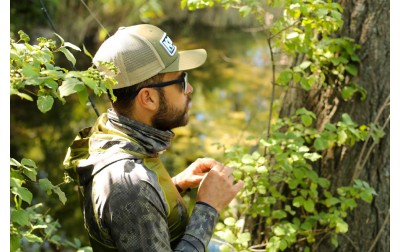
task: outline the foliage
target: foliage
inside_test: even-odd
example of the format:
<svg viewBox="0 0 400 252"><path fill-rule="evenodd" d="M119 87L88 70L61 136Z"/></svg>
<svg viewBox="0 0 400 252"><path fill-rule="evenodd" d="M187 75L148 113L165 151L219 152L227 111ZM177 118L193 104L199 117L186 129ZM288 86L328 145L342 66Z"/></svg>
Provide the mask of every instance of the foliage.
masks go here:
<svg viewBox="0 0 400 252"><path fill-rule="evenodd" d="M54 61L56 53L61 53L74 65L76 61L69 48L81 51L78 47L64 40L57 35L61 42L60 46L52 39L38 38L38 45L28 44L30 38L23 32L19 31L20 39L16 42L11 40L10 49L10 94L31 101L37 96L36 103L39 110L44 113L52 109L55 98L65 104L65 97L75 93L79 95L81 102L86 102L88 95L87 89L93 90L97 96L112 91L111 87L115 82L115 80L105 76L92 67L85 71L69 71L56 65ZM19 162L12 158L10 169L10 192L14 199L11 205L10 235L11 245L11 251L18 251L23 248L24 243L32 244L40 244L41 247L47 246L69 247L89 252L90 248L81 248L80 240L69 241L58 234L60 227L59 222L52 217L31 191L37 191L38 196L42 193L49 195L55 193L63 205L67 199L60 187L71 180L68 176L64 176L64 182L56 185L46 178L38 178L38 168L33 160L24 158ZM107 64L109 71L115 71L115 66ZM91 55L86 51L87 56Z"/></svg>
<svg viewBox="0 0 400 252"><path fill-rule="evenodd" d="M350 185L332 189L330 180L321 176L314 169L323 156L333 152L335 148L349 148L358 142L366 140L369 134L373 134L375 139L382 137L382 132L373 133L375 126L358 125L346 114L342 114L342 120L335 123L326 123L319 131L315 127L316 114L302 107L291 118L269 118L267 133L259 142L258 151L250 146L229 147L222 145L226 150L226 163L235 169L235 178L244 180L245 186L239 197L238 209L226 212L222 222L218 224L215 234L233 244L239 250L251 249L260 246L269 251L281 251L289 249L308 251L316 248L321 240L329 237L333 246L338 247L337 235L347 232L349 228L345 220L348 213L356 207L358 198L370 204L376 192L364 181L356 180ZM358 93L361 100L366 100L366 91L351 80L358 75L358 64L360 60L356 52L359 46L349 38L335 38L333 34L340 29L343 23L341 5L332 1L312 1L290 0L285 1L227 0L182 0L181 5L191 10L219 5L225 8L236 8L244 16L252 14L257 16L262 25L261 29L267 41L272 62L272 87L299 88L309 92L331 88L340 93L343 100L348 101L355 98ZM276 79L276 64L273 57L279 53L284 53L296 59L292 66L282 70ZM282 9L281 16L275 17L267 11L274 8ZM266 243L254 245L256 236Z"/></svg>
<svg viewBox="0 0 400 252"><path fill-rule="evenodd" d="M10 241L10 251L18 251L25 246L31 247L34 244L40 244L41 247L51 244L58 247L69 247L77 249L81 248L82 251L89 251L88 248L82 248L79 240L70 241L61 237L58 233L61 227L58 221L53 219L51 215L44 211L42 203L32 204L35 200L32 192L27 188L37 188L49 195L56 194L63 205L67 199L60 187L64 184L70 182L70 178L66 175L63 182L57 185L53 185L47 178L38 179L37 174L38 168L33 160L23 158L20 163L16 159L11 159L10 183L10 191L13 196L13 202L14 204L11 208ZM32 245L25 245L25 243L30 244Z"/></svg>
<svg viewBox="0 0 400 252"><path fill-rule="evenodd" d="M321 153L337 146L351 146L355 143L367 139L369 127L363 125L359 126L350 120L347 114L335 125L328 123L323 131L319 132L309 126L315 118L314 113L300 108L292 118L278 119L272 129L270 138L260 140L261 146L266 147L267 155L263 155L256 151L250 154L247 149L242 147L226 149L228 165L235 168L234 175L237 179L242 179L245 183L245 188L240 194L241 203L238 207L239 215L236 220L233 215L224 220L227 229L218 231L216 234L234 244L241 249L247 248L251 235L247 232L240 233L236 225L242 226L246 216L252 217L261 216L265 218L265 225L264 234L268 239L267 251L274 251L283 250L299 244L305 249L320 237L326 234L330 234L332 244L337 245L337 234L347 232L348 226L344 219L357 205L357 198L370 203L376 193L366 182L356 180L353 185L336 188L334 193L330 193L330 180L320 176L313 169L312 163L320 161ZM242 239L244 234L247 239Z"/></svg>
<svg viewBox="0 0 400 252"><path fill-rule="evenodd" d="M68 42L66 42L57 34L62 43L58 48L55 40L43 38L38 38L38 45L31 45L28 43L30 39L28 35L21 31L19 31L20 39L16 42L11 39L10 64L10 95L17 95L23 99L33 101L32 95L37 96L37 106L40 111L44 113L50 111L56 98L65 104L65 97L77 93L82 103L86 102L88 98L88 88L94 91L95 94L100 96L110 90L112 95L111 87L116 81L95 70L92 66L87 71L68 71L67 69L54 65L54 53L62 52L74 67L76 60L74 56L68 48L80 51L80 48ZM105 62L104 64L109 66L110 71L115 71L117 70ZM85 53L90 55L85 49Z"/></svg>

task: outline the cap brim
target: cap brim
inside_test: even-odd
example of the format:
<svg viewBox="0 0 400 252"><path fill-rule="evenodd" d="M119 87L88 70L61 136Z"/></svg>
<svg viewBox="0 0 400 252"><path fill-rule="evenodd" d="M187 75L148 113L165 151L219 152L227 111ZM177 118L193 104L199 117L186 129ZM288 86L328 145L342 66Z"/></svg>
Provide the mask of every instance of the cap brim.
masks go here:
<svg viewBox="0 0 400 252"><path fill-rule="evenodd" d="M207 52L203 49L197 49L193 50L180 51L179 50L177 59L171 64L164 69L165 70L160 71L160 73L183 71L193 69L198 67L202 65L205 61L207 57Z"/></svg>

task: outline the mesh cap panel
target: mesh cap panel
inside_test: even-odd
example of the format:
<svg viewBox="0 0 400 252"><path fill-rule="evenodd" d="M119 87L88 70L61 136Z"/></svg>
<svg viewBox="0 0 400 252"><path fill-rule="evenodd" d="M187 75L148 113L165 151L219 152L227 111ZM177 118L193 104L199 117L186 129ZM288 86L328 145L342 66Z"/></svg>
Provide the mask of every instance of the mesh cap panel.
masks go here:
<svg viewBox="0 0 400 252"><path fill-rule="evenodd" d="M200 49L181 51L176 50L176 47L164 31L155 26L146 24L142 24L128 27L121 27L114 35L109 38L101 45L92 62L105 74L115 78L118 83L113 89L121 88L137 84L154 76L160 73L183 71L199 67L205 62L207 55L205 49ZM100 61L111 62L118 68L119 72L114 75L101 66Z"/></svg>

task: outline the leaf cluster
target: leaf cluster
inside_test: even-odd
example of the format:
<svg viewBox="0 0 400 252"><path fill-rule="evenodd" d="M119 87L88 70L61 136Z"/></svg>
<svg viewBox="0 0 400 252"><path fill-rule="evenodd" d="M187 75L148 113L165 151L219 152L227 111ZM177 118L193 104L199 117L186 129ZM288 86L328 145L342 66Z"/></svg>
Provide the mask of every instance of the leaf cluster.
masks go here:
<svg viewBox="0 0 400 252"><path fill-rule="evenodd" d="M23 246L23 242L27 243L31 247L35 245L42 246L45 244L50 244L57 247L71 247L77 249L81 247L81 242L77 239L70 241L59 235L61 226L57 220L54 220L52 216L46 212L42 203L33 203L34 194L31 191L36 190L44 192L48 195L56 194L60 202L64 205L67 199L64 192L60 188L63 184L71 182L70 178L66 175L62 183L55 185L46 178L38 179L38 168L33 160L24 158L19 163L16 159L11 159L10 168L10 192L13 199L13 203L10 208L11 212L10 229L10 251L17 251Z"/></svg>
<svg viewBox="0 0 400 252"><path fill-rule="evenodd" d="M332 245L337 246L337 234L348 232L348 226L344 218L357 206L360 199L370 204L376 192L366 181L355 180L352 185L338 188L331 188L331 183L329 179L320 176L313 169L313 164L320 160L323 152L338 146L353 146L356 142L365 140L368 134L369 128L364 125L359 126L351 120L347 114L343 115L342 120L334 124L327 124L322 133L310 127L315 117L313 113L303 108L298 110L293 117L279 119L274 123L269 139L260 139L260 145L266 148L266 154L262 155L258 150L249 154L248 149L241 147L233 147L226 150L227 165L234 168L234 178L243 180L245 185L239 196L240 202L238 209L239 215L230 215L224 220L225 226L215 233L235 245L239 249L246 249L250 239L249 232L244 230L243 225L251 218L262 217L265 223L265 234L267 245L267 251L282 251L291 247L300 246L309 250L311 245L316 242L318 238L326 235L330 236Z"/></svg>
<svg viewBox="0 0 400 252"><path fill-rule="evenodd" d="M41 112L45 113L51 110L55 99L65 103L65 97L76 93L83 104L88 100L89 89L99 96L106 93L110 94L111 98L115 99L111 87L116 83L115 79L107 76L92 66L85 71L69 70L59 66L55 63L56 53L62 53L74 68L76 60L70 49L81 51L79 47L64 41L62 37L56 34L60 41L60 46L54 39L38 38L37 45L31 45L29 36L20 30L18 42L11 39L10 44L10 95L16 95L23 99L31 101L37 98L36 105ZM42 203L36 203L34 190L38 195L42 193L49 195L56 194L61 203L65 204L67 199L60 187L64 184L69 183L72 179L65 174L63 183L55 185L47 178L38 178L38 167L33 160L24 158L19 162L11 157L10 172L10 193L12 197L11 209L10 230L11 251L17 251L23 248L24 244L42 247L46 245L60 247L68 247L83 251L91 251L90 247L81 247L81 242L77 239L70 241L60 235L61 225L48 212ZM105 62L100 64L107 71L117 73L114 65ZM85 55L92 57L84 47Z"/></svg>
<svg viewBox="0 0 400 252"><path fill-rule="evenodd" d="M74 67L76 60L70 49L81 51L79 47L65 41L58 35L57 35L61 42L59 46L55 40L42 38L37 39L38 45L33 45L29 44L30 37L22 31L19 31L20 40L16 41L11 39L10 46L10 95L16 95L27 100L32 101L37 98L36 102L39 110L44 113L49 111L53 106L55 99L65 103L65 97L75 93L77 93L81 102L84 104L88 99L89 89L99 96L108 92L114 97L112 91L112 87L115 83L114 79L107 76L97 70L93 66L84 71L69 70L56 65L55 60L55 54L62 53ZM116 67L110 64L102 63L110 71L116 73ZM84 47L85 54L91 56Z"/></svg>

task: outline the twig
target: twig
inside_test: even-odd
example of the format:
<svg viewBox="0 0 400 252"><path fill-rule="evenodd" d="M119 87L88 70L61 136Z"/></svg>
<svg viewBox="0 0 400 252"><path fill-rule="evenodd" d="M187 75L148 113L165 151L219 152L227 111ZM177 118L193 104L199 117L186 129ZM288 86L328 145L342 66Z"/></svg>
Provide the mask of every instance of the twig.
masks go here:
<svg viewBox="0 0 400 252"><path fill-rule="evenodd" d="M344 238L345 237L347 239L357 252L361 251L360 250L356 244L347 236L344 234L342 234Z"/></svg>
<svg viewBox="0 0 400 252"><path fill-rule="evenodd" d="M272 92L270 102L269 116L268 121L267 130L267 134L266 138L268 139L270 135L270 131L272 118L273 109L273 105L275 98L275 89L276 85L275 66L274 53L273 53L271 41L272 39L270 36L267 40L268 45L271 58L272 72ZM265 145L264 150L264 156L266 156L267 148Z"/></svg>
<svg viewBox="0 0 400 252"><path fill-rule="evenodd" d="M353 175L352 180L353 181L358 178L359 174L360 175L363 168L366 162L365 161L369 155L371 150L371 148L369 149L368 154L364 157L364 153L367 147L368 141L371 137L372 133L372 130L370 130L366 140L365 140L357 162L355 168ZM384 103L379 110L377 115L376 116L374 121L373 124L377 124L383 112L388 105L389 107L390 101L390 96L388 96L385 101ZM372 144L372 146L370 147L373 147L377 144ZM386 126L386 122L387 122L386 120L385 124ZM364 162L363 159L363 157L364 158Z"/></svg>
<svg viewBox="0 0 400 252"><path fill-rule="evenodd" d="M390 209L388 209L388 212L386 216L383 224L374 240L371 245L368 251L369 252L371 252L382 235L385 227L388 223L390 214Z"/></svg>

